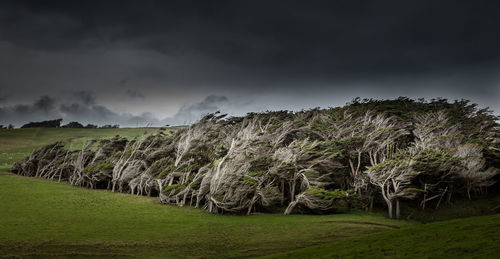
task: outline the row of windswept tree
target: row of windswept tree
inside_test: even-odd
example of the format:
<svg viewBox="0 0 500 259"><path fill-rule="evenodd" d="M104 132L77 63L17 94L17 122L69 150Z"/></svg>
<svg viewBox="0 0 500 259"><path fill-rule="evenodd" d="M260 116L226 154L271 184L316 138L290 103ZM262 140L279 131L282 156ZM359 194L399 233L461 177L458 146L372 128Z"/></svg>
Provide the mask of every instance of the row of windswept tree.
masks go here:
<svg viewBox="0 0 500 259"><path fill-rule="evenodd" d="M56 143L33 152L31 156L13 166L12 171L21 175L68 181L73 185L101 188L141 195L157 195L162 203L196 206L217 213L249 214L255 211L267 212L282 211L286 213L335 213L354 207L369 209L383 204L388 208L389 216L400 218L400 201L423 208L431 206L436 207L455 198L470 198L474 195L483 195L494 186L499 174L500 160L500 128L495 117L486 109L478 109L476 105L463 100L451 103L444 99L427 101L400 98L395 100L356 100L343 107L307 110L293 113L288 111L251 113L243 117L227 117L216 113L208 115L197 123L174 132L161 132L129 141L118 136L109 140L91 141L80 150L67 150L63 143Z"/></svg>

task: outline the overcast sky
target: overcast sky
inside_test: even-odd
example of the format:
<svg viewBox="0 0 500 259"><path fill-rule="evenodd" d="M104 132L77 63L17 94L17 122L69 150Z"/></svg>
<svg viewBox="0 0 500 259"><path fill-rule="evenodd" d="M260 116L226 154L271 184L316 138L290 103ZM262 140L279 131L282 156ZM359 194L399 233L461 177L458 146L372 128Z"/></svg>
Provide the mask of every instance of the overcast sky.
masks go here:
<svg viewBox="0 0 500 259"><path fill-rule="evenodd" d="M0 124L14 123L18 125L31 121L62 117L65 121L76 120L86 123L107 123L134 126L189 123L204 113L220 110L237 116L252 111L287 109L294 110L316 107L340 106L358 96L372 98L395 98L399 96L458 99L469 99L483 107L489 106L498 116L500 109L500 5L498 1L354 1L268 1L26 1L0 1Z"/></svg>

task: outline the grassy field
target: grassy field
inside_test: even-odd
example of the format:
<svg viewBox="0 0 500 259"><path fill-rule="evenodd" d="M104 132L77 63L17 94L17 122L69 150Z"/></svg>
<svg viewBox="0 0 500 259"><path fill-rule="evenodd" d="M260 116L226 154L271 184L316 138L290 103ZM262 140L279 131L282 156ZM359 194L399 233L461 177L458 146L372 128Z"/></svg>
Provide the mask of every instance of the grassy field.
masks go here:
<svg viewBox="0 0 500 259"><path fill-rule="evenodd" d="M190 207L179 207L158 204L155 198L129 195L74 187L66 184L2 173L0 177L0 256L89 256L190 257L218 258L223 257L249 257L276 253L350 237L354 237L377 232L390 230L412 224L407 222L390 220L379 214L358 213L320 216L264 214L248 216L228 216L211 214L203 210Z"/></svg>
<svg viewBox="0 0 500 259"><path fill-rule="evenodd" d="M500 214L485 216L479 216L418 225L400 229L359 237L340 240L325 244L269 256L264 258L336 258L340 257L367 258L498 258L500 254Z"/></svg>
<svg viewBox="0 0 500 259"><path fill-rule="evenodd" d="M91 190L35 178L27 178L3 172L0 176L0 257L62 257L89 257L116 258L125 257L156 258L161 257L188 258L234 258L264 256L269 255L274 258L291 258L374 257L405 258L494 257L500 255L500 214L492 214L500 210L491 210L500 204L500 196L474 201L461 201L451 205L445 203L439 211L429 210L425 212L403 208L414 221L398 221L386 219L384 211L373 213L354 211L349 214L327 215L294 215L262 214L247 216L214 215L200 209L162 205L154 198L115 193L102 190ZM65 140L68 146L77 149L93 138L110 138L117 134L132 138L159 131L155 129L30 129L0 130L0 172L5 171L15 162L25 157L35 148L60 140ZM426 224L419 223L437 221Z"/></svg>

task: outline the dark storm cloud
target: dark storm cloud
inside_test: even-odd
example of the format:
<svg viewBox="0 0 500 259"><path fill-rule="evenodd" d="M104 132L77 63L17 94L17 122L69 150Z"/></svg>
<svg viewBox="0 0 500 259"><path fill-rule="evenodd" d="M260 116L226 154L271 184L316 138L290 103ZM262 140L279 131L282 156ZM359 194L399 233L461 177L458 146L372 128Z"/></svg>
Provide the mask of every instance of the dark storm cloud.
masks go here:
<svg viewBox="0 0 500 259"><path fill-rule="evenodd" d="M72 103L70 104L61 104L59 108L59 112L65 121L78 121L88 123L101 125L108 124L118 124L125 127L152 126L158 126L160 122L152 113L143 113L139 115L133 115L129 113L122 113L116 112L103 105L91 103Z"/></svg>
<svg viewBox="0 0 500 259"><path fill-rule="evenodd" d="M145 98L143 94L139 91L131 89L128 89L127 91L127 95L132 99L141 99Z"/></svg>
<svg viewBox="0 0 500 259"><path fill-rule="evenodd" d="M257 100L247 109L300 109L305 107L341 105L355 96L389 98L400 96L427 97L469 98L483 106L490 105L498 111L500 55L500 21L498 1L347 1L57 1L1 1L0 7L0 85L10 85L5 91L14 103L43 95L57 96L64 90L91 93L89 101L77 100L79 114L88 114L98 99L110 107L128 107L136 113L164 110L163 105L172 103L165 114L175 114L176 110L188 117L182 121L191 121L189 108L181 105L214 93L243 103L252 98Z"/></svg>
<svg viewBox="0 0 500 259"><path fill-rule="evenodd" d="M55 99L52 98L48 96L42 96L41 98L34 103L33 108L37 110L40 110L46 113L47 113L53 110L54 109Z"/></svg>
<svg viewBox="0 0 500 259"><path fill-rule="evenodd" d="M114 118L118 115L105 107L100 105L94 105L90 106L84 105L77 103L71 104L62 104L60 107L61 114L62 112L68 120L79 119L84 120L82 121L94 120L97 122L107 121L111 122L115 122Z"/></svg>
<svg viewBox="0 0 500 259"><path fill-rule="evenodd" d="M434 71L443 67L468 66L498 62L500 37L497 29L500 25L500 19L496 17L499 4L495 1L310 1L221 1L214 4L204 1L167 2L161 1L81 1L52 1L46 2L13 1L4 4L1 21L3 25L1 30L4 39L26 47L59 50L74 48L89 48L99 45L128 42L138 47L154 49L162 53L177 56L190 56L199 55L256 72L272 75L309 76L346 76L355 74L418 73Z"/></svg>
<svg viewBox="0 0 500 259"><path fill-rule="evenodd" d="M96 100L95 99L95 95L93 92L84 90L82 91L77 91L74 93L74 97L85 105L90 105L95 104Z"/></svg>
<svg viewBox="0 0 500 259"><path fill-rule="evenodd" d="M58 117L59 115L56 110L55 104L55 100L48 96L42 96L31 104L18 104L11 106L6 106L0 107L0 121L6 124L11 123L19 125L32 121L36 120L38 118L49 118Z"/></svg>

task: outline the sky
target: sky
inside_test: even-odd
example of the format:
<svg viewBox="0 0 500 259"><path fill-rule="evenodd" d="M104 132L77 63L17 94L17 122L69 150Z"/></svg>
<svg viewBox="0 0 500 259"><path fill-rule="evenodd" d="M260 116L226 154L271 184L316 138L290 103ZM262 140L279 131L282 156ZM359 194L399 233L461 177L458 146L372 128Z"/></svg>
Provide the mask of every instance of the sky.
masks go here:
<svg viewBox="0 0 500 259"><path fill-rule="evenodd" d="M118 124L122 126L175 125L194 122L204 114L220 110L231 115L268 110L300 110L309 108L342 106L356 97L366 98L391 99L401 96L431 98L468 99L482 107L490 107L497 116L500 112L500 3L496 1L409 1L269 1L146 1L82 1L19 1L0 1L0 124L12 123L18 126L30 121L63 118L64 122L75 121L97 124Z"/></svg>

